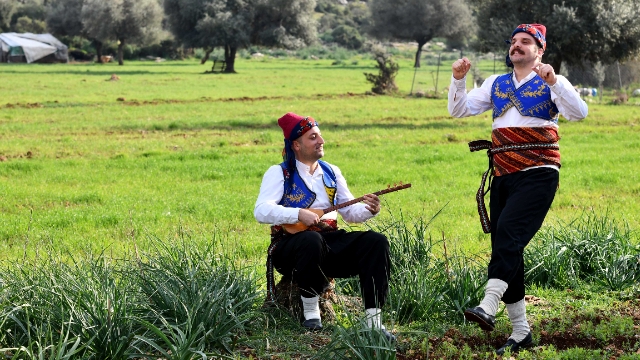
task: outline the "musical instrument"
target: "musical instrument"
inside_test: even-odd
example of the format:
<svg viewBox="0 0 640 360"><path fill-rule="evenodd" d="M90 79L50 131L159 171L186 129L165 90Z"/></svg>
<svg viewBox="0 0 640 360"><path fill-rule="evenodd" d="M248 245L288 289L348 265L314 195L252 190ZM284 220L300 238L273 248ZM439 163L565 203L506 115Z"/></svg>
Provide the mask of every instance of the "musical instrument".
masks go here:
<svg viewBox="0 0 640 360"><path fill-rule="evenodd" d="M306 209L316 214L320 217L326 214L331 212L354 204L360 202L365 198L363 196L346 202L332 206L328 208L324 209ZM294 224L283 224L281 225L284 229L286 233L293 234L306 230L310 227L301 222L298 222ZM403 184L400 181L400 184L393 187L389 185L387 188L374 193L374 195L381 195L405 189L411 187L411 183Z"/></svg>

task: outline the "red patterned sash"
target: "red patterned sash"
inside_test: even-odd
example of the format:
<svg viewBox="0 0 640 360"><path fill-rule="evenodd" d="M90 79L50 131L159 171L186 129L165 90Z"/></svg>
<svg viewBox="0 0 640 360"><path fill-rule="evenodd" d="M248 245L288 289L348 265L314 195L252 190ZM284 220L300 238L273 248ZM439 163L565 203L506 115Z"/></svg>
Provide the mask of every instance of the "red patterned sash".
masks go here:
<svg viewBox="0 0 640 360"><path fill-rule="evenodd" d="M487 150L489 161L489 169L483 174L479 190L476 194L476 200L482 228L485 233L490 233L491 225L484 201L484 197L491 190L485 186L488 178L490 185L492 176L501 176L513 173L528 168L536 166L552 165L560 167L560 158L557 129L553 127L509 127L492 130L492 142L485 140L477 140L469 143L470 151Z"/></svg>
<svg viewBox="0 0 640 360"><path fill-rule="evenodd" d="M492 146L491 151L493 154L494 176L500 176L516 172L531 167L547 165L561 166L560 161L560 155L558 141L559 139L556 127L510 127L494 129L492 133Z"/></svg>

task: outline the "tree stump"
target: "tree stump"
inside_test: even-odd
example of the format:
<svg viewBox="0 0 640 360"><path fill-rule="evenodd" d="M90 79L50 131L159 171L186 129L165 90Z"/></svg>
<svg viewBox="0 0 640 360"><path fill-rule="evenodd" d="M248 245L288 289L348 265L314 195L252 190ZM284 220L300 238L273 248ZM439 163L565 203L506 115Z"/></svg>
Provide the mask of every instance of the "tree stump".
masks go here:
<svg viewBox="0 0 640 360"><path fill-rule="evenodd" d="M284 277L275 285L276 297L275 305L282 308L287 310L293 317L301 321L304 319L300 294L300 290L297 284L289 277ZM333 306L338 300L334 290L335 281L330 278L328 284L319 296L319 304L322 320L327 322L334 321L336 316ZM265 301L265 306L272 306L274 305Z"/></svg>

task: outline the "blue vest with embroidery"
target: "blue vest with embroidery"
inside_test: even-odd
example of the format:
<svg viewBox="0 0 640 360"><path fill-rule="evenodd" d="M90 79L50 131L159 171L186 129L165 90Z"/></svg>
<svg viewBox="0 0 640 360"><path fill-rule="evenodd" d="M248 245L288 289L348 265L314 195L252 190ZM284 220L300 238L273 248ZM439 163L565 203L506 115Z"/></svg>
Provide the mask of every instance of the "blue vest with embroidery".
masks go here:
<svg viewBox="0 0 640 360"><path fill-rule="evenodd" d="M491 98L493 105L493 117L494 119L503 115L509 108L514 107L524 116L534 117L557 123L559 110L551 99L551 90L542 78L537 75L527 82L516 89L512 79L512 74L508 73L497 77L492 86Z"/></svg>
<svg viewBox="0 0 640 360"><path fill-rule="evenodd" d="M284 184L284 194L278 205L296 208L308 208L312 205L316 198L316 193L310 190L298 173L297 169L294 169L293 173L289 173L286 167L286 163L284 162L279 165L282 167L283 173L285 179ZM335 174L329 164L320 160L318 162L323 171L323 177L324 187L327 194L332 205L336 205L336 197L337 183ZM289 176L294 181L288 182ZM291 186L287 186L290 182Z"/></svg>

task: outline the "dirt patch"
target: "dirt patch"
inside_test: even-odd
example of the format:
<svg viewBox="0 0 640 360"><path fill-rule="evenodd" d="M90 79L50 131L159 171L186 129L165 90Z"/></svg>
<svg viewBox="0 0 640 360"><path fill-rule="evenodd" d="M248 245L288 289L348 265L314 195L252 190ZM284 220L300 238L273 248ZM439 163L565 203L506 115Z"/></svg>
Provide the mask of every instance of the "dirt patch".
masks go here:
<svg viewBox="0 0 640 360"><path fill-rule="evenodd" d="M135 99L128 100L123 97L116 98L116 101L121 103L126 106L142 106L149 105L172 104L206 103L209 102L249 102L291 99L314 99L321 98L325 99L338 98L365 97L365 94L356 94L348 92L344 94L319 94L300 97L292 96L269 96L249 97L223 98L214 99L208 97L204 97L196 99L167 99L145 100L140 101ZM55 101L50 104L48 103L17 103L13 104L9 103L0 107L9 109L18 108L25 109L42 108L50 106L60 107L65 105ZM85 104L85 106L89 106L102 105L102 103L96 103L92 104ZM109 79L106 81L118 81ZM72 105L77 107L77 104Z"/></svg>
<svg viewBox="0 0 640 360"><path fill-rule="evenodd" d="M23 103L7 104L3 107L9 109L17 108L30 109L41 108L46 107L42 104L37 102L33 103Z"/></svg>

